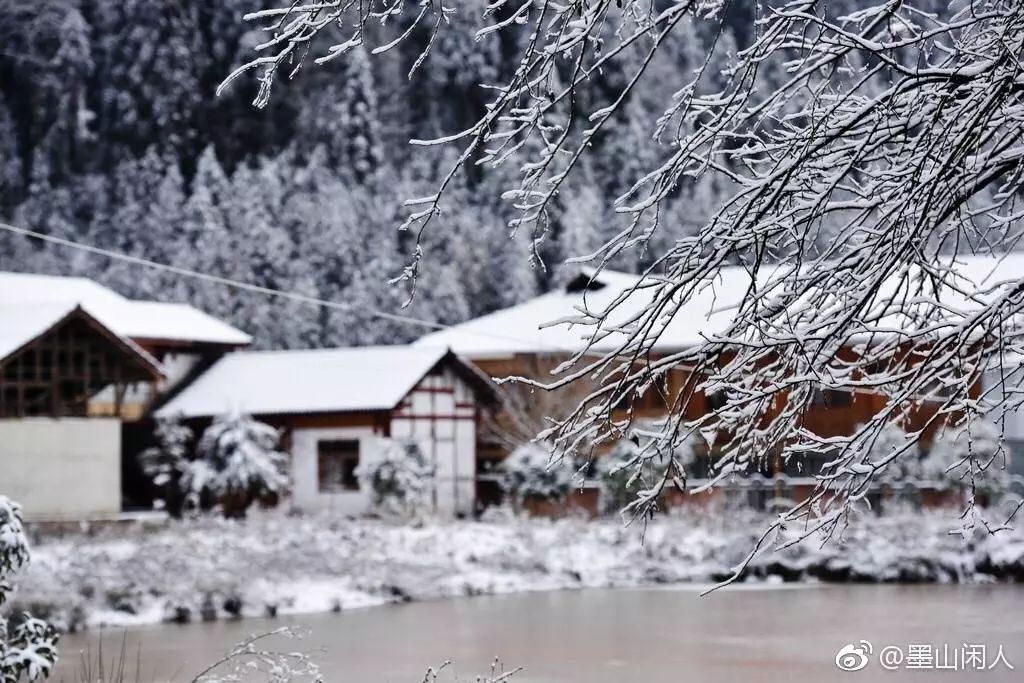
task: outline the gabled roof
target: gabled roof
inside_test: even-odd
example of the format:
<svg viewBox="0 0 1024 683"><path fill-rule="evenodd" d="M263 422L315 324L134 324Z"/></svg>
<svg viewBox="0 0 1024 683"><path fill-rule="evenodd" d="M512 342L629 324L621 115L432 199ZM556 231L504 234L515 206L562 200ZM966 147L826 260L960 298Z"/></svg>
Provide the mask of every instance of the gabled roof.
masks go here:
<svg viewBox="0 0 1024 683"><path fill-rule="evenodd" d="M136 340L182 342L238 346L252 343L252 338L247 334L189 305L148 301L133 301L91 280L83 278L0 272L0 304L81 304L93 316L118 335Z"/></svg>
<svg viewBox="0 0 1024 683"><path fill-rule="evenodd" d="M607 310L618 297L629 291L628 299L616 308L606 329L612 331L592 346L594 351L611 351L625 340L625 332L614 330L614 325L623 324L646 306L651 298L639 276L614 271L585 269L561 289L423 337L413 344L418 347L437 346L447 347L470 359L502 358L520 354L566 353L580 350L594 331L593 327L569 324L566 319L578 316L582 307L596 313ZM708 337L722 333L733 319L735 307L743 298L752 278L744 267L724 267L715 279L707 283L671 320L653 347L655 352L671 352L700 345ZM943 303L961 311L976 310L983 301L991 300L1000 289L995 285L1019 282L1024 276L1024 251L994 256L962 256L951 262L949 257L944 257L955 273L950 286L943 289ZM968 299L962 292L970 293L974 298ZM889 285L882 292L896 289Z"/></svg>
<svg viewBox="0 0 1024 683"><path fill-rule="evenodd" d="M84 308L73 303L13 304L0 303L0 364L14 356L34 342L72 318L80 318L122 351L133 359L156 379L161 375L158 362L149 354L131 340L121 336L111 330Z"/></svg>
<svg viewBox="0 0 1024 683"><path fill-rule="evenodd" d="M206 372L156 412L157 416L206 417L236 410L258 415L381 411L394 409L428 373L443 362L451 362L468 381L480 383L492 391L490 383L473 367L442 347L414 348L409 346L378 346L318 350L233 352L221 358Z"/></svg>

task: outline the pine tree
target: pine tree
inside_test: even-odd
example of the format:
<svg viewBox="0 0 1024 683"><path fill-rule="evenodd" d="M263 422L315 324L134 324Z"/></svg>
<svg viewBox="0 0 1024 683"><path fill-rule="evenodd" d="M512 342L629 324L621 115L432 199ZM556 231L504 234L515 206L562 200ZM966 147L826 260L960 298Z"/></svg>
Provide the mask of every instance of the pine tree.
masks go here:
<svg viewBox="0 0 1024 683"><path fill-rule="evenodd" d="M328 345L356 346L380 344L399 344L411 341L424 332L423 328L375 316L374 311L381 311L395 315L403 315L402 305L405 301L404 290L397 286L388 285L388 280L396 275L396 271L389 269L387 258L377 257L355 273L350 284L343 292L342 299L348 310L333 310L328 313L325 334Z"/></svg>
<svg viewBox="0 0 1024 683"><path fill-rule="evenodd" d="M164 177L167 164L154 147L150 147L141 159L129 159L121 163L113 175L112 214L94 227L91 236L94 244L126 253L141 256L151 252L151 244L142 234L144 218L155 199L159 187Z"/></svg>
<svg viewBox="0 0 1024 683"><path fill-rule="evenodd" d="M224 206L230 191L230 184L211 146L200 157L190 195L185 205L180 230L174 238L175 250L179 262L194 270L217 276L238 279L239 271ZM233 321L235 309L234 294L223 285L193 280L179 280L177 298L188 301L213 314Z"/></svg>
<svg viewBox="0 0 1024 683"><path fill-rule="evenodd" d="M51 181L51 168L48 157L42 149L37 149L33 157L27 199L16 211L14 220L21 225L35 231L66 238L74 238L77 232L72 223L73 211L70 190L66 187L54 187ZM45 249L44 245L35 244L36 249ZM29 243L22 239L18 242L23 246Z"/></svg>
<svg viewBox="0 0 1024 683"><path fill-rule="evenodd" d="M606 217L604 209L605 202L597 187L585 175L581 182L574 184L560 201L562 205L558 220L559 226L559 260L580 259L593 255L612 235L606 234L608 224L614 225L614 217ZM576 271L573 267L563 269L569 273Z"/></svg>
<svg viewBox="0 0 1024 683"><path fill-rule="evenodd" d="M325 163L348 183L357 184L365 182L378 171L384 159L380 115L373 73L369 57L359 46L346 55L340 69L317 75L318 86L300 115L300 128L309 134L298 140L301 150L307 158L311 158L314 150L321 147Z"/></svg>
<svg viewBox="0 0 1024 683"><path fill-rule="evenodd" d="M188 154L196 136L195 115L204 98L204 91L198 79L202 55L201 36L196 3L155 3L148 0L124 0L114 3L93 0L87 3L94 29L93 54L96 70L104 76L96 80L88 98L96 113L96 131L105 144L97 146L96 154L108 164L120 162L140 154L155 143L161 146L160 152L170 152L178 156Z"/></svg>
<svg viewBox="0 0 1024 683"><path fill-rule="evenodd" d="M450 16L451 29L439 33L435 38L435 45L423 66L423 77L412 82L411 99L427 108L431 116L421 118L419 127L415 131L416 137L431 137L463 129L480 115L489 97L479 86L495 83L500 72L501 53L499 41L494 35L477 40L476 33L482 26L482 14L487 4L486 0L463 0L458 11ZM405 57L411 67L412 60L418 58L423 45L417 41L405 46Z"/></svg>
<svg viewBox="0 0 1024 683"><path fill-rule="evenodd" d="M4 18L0 31L0 44L10 65L0 64L5 74L0 81L7 103L18 126L22 148L45 157L49 172L57 182L63 182L86 165L87 158L79 147L88 136L91 113L86 107L87 77L92 66L90 29L76 0L41 0L33 3L15 2L0 3L0 10ZM21 159L23 166L34 160L30 157Z"/></svg>
<svg viewBox="0 0 1024 683"><path fill-rule="evenodd" d="M0 614L0 681L7 683L16 683L20 680L36 681L47 677L56 663L58 634L53 626L27 613L20 613L14 623L10 623L6 617ZM26 535L23 528L19 505L0 494L0 607L4 606L14 589L10 578L29 563L30 557Z"/></svg>
<svg viewBox="0 0 1024 683"><path fill-rule="evenodd" d="M198 458L189 462L181 480L183 489L193 505L205 510L219 505L225 517L244 517L249 507L255 503L270 505L278 503L287 491L288 479L286 472L288 456L278 450L279 433L273 428L239 412L234 412L217 418L204 432L197 446Z"/></svg>
<svg viewBox="0 0 1024 683"><path fill-rule="evenodd" d="M194 437L192 430L176 418L159 419L154 430L156 445L146 449L137 455L138 463L143 473L151 482L155 490L155 505L176 516L181 514L184 498L181 488L181 480L189 465L190 448Z"/></svg>
<svg viewBox="0 0 1024 683"><path fill-rule="evenodd" d="M14 121L1 93L0 94L0 216L7 216L20 196L22 185L22 167L20 159L20 153Z"/></svg>
<svg viewBox="0 0 1024 683"><path fill-rule="evenodd" d="M225 212L234 249L233 256L239 277L245 282L280 291L314 294L307 261L303 259L279 217L279 211L283 201L280 190L283 180L274 162L264 162L259 169L240 166L231 178L231 189ZM234 316L262 345L278 348L292 348L306 345L316 326L316 311L309 305L256 293L237 292ZM288 320L290 324L282 325L281 320Z"/></svg>
<svg viewBox="0 0 1024 683"><path fill-rule="evenodd" d="M382 159L382 151L380 147L380 132L379 115L370 62L365 50L359 48L352 51L345 63L342 89L334 113L338 120L328 147L334 151L336 166L357 182L362 182L377 171Z"/></svg>
<svg viewBox="0 0 1024 683"><path fill-rule="evenodd" d="M431 268L425 273L418 285L418 298L408 310L409 314L428 321L443 324L456 324L464 322L470 318L470 309L462 279L463 270L461 261L442 257L437 262L437 266Z"/></svg>

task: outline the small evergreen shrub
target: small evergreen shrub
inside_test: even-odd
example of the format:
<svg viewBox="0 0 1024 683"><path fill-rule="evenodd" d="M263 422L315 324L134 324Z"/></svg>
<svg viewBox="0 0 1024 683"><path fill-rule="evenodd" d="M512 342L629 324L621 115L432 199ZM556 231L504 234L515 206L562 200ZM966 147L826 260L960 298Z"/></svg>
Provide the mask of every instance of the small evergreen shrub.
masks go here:
<svg viewBox="0 0 1024 683"><path fill-rule="evenodd" d="M394 440L389 442L378 456L361 463L356 470L356 475L362 488L370 493L372 509L377 512L392 515L407 516L422 510L428 505L434 477L434 471L417 444L411 441Z"/></svg>
<svg viewBox="0 0 1024 683"><path fill-rule="evenodd" d="M287 491L289 481L286 472L288 455L278 450L279 434L275 429L238 411L218 418L204 432L198 444L196 460L189 460L180 479L187 506L191 509L208 510L219 506L226 517L243 517L250 506L257 502L266 505L276 504Z"/></svg>
<svg viewBox="0 0 1024 683"><path fill-rule="evenodd" d="M542 500L560 502L566 499L572 486L574 471L573 463L564 458L553 460L551 451L541 445L529 442L518 447L506 458L501 467L502 473L501 485L506 494L510 496L515 505L521 506L528 500Z"/></svg>
<svg viewBox="0 0 1024 683"><path fill-rule="evenodd" d="M0 615L0 683L16 683L24 678L34 682L49 675L57 659L57 648L58 634L50 624L25 612L14 615L11 621ZM0 609L5 604L15 589L10 578L29 563L30 557L27 540L22 524L20 506L4 496L0 496Z"/></svg>

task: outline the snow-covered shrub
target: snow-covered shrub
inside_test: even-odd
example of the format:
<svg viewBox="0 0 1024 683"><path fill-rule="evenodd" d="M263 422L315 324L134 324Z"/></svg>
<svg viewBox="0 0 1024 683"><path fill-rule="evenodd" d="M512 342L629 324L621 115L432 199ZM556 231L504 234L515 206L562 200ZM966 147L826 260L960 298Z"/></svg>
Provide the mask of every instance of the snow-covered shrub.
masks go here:
<svg viewBox="0 0 1024 683"><path fill-rule="evenodd" d="M33 617L27 613L20 613L12 624L0 613L0 683L16 683L24 677L32 681L48 676L57 658L56 646L58 637L55 629L45 621ZM20 514L20 506L4 496L0 496L0 609L6 603L14 588L11 582L11 576L27 565L30 558L27 541L22 525Z"/></svg>
<svg viewBox="0 0 1024 683"><path fill-rule="evenodd" d="M180 513L184 501L181 489L181 479L189 463L189 447L194 437L192 430L175 417L159 419L154 432L157 445L142 451L138 456L138 462L142 472L152 481L156 494L155 505L176 515Z"/></svg>
<svg viewBox="0 0 1024 683"><path fill-rule="evenodd" d="M427 503L435 471L415 442L395 440L388 443L379 456L360 463L355 472L361 487L370 493L372 506L375 511L397 515L410 515Z"/></svg>
<svg viewBox="0 0 1024 683"><path fill-rule="evenodd" d="M600 487L601 505L604 512L613 513L621 511L637 499L637 495L662 481L671 464L676 474L683 472L693 464L696 458L693 439L686 439L675 448L670 458L664 451L646 447L655 445L650 438L640 433L618 441L611 451L595 460L594 469Z"/></svg>
<svg viewBox="0 0 1024 683"><path fill-rule="evenodd" d="M975 486L989 493L1004 492L1010 481L1009 466L1009 454L1002 446L1000 431L995 425L983 420L976 420L969 425L938 436L928 454L921 464L923 478L945 489L952 489L970 486L973 480Z"/></svg>
<svg viewBox="0 0 1024 683"><path fill-rule="evenodd" d="M529 500L563 501L567 496L571 488L575 470L572 463L566 459L552 460L551 452L541 445L534 443L519 445L501 464L502 473L501 486L518 506Z"/></svg>
<svg viewBox="0 0 1024 683"><path fill-rule="evenodd" d="M287 455L278 450L279 433L273 428L239 412L235 412L218 418L204 432L198 444L198 458L188 462L181 478L181 486L190 507L206 510L219 505L226 517L243 517L247 509L255 502L268 505L276 503L286 491L288 483L286 472Z"/></svg>
<svg viewBox="0 0 1024 683"><path fill-rule="evenodd" d="M920 467L917 446L913 445L908 446L910 438L902 429L890 423L884 427L869 445L866 457L868 463L873 467L880 467L873 476L873 483L887 485L891 487L899 486L906 482L920 479ZM891 457L903 448L907 449L890 461Z"/></svg>

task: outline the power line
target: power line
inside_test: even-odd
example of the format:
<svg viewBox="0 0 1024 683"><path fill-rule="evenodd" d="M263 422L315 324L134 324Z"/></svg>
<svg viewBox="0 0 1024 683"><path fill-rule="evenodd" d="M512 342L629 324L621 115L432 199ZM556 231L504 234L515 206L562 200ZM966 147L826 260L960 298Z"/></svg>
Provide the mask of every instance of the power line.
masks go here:
<svg viewBox="0 0 1024 683"><path fill-rule="evenodd" d="M311 305L320 306L337 310L350 311L355 309L354 305L330 301L311 296L267 287L180 267L126 254L14 226L0 222L0 229L17 234L73 249L183 276L194 278L256 293L284 298ZM368 314L383 319L414 324L435 329L449 329L450 326L405 316L369 309Z"/></svg>
<svg viewBox="0 0 1024 683"><path fill-rule="evenodd" d="M182 276L189 277L268 296L283 298L305 304L348 312L358 309L351 304L342 303L254 284L126 254L0 222L0 229L15 234L72 249ZM404 316L373 309L360 309L372 317L437 330L454 330L454 326L429 321L409 316ZM537 342L479 331L465 329L460 332L536 346Z"/></svg>

